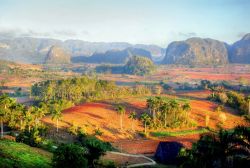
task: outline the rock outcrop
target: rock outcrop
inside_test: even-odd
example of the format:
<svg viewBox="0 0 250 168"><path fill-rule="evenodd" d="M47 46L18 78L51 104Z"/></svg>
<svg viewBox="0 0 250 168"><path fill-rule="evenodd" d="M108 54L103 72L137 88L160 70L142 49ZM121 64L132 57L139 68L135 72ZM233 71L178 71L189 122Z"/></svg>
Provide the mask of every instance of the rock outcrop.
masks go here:
<svg viewBox="0 0 250 168"><path fill-rule="evenodd" d="M172 43L168 45L166 52L165 58L164 58L162 63L165 64L174 64L193 65L218 65L227 64L228 62L228 56L227 45L224 43L216 40L210 39L195 38L191 38L184 41L172 42Z"/></svg>
<svg viewBox="0 0 250 168"><path fill-rule="evenodd" d="M249 64L250 62L250 33L248 34L247 34L240 40L236 42L230 47L229 48L229 59L231 63L236 63Z"/></svg>
<svg viewBox="0 0 250 168"><path fill-rule="evenodd" d="M48 52L46 57L45 60L45 64L67 64L71 62L70 59L70 57L69 53L66 52L63 48L56 46L52 46Z"/></svg>

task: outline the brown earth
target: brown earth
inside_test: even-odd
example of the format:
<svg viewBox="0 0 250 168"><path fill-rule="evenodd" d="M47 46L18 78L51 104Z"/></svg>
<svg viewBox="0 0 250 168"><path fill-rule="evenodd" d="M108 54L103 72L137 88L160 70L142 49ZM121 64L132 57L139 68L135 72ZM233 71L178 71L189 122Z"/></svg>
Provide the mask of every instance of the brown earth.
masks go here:
<svg viewBox="0 0 250 168"><path fill-rule="evenodd" d="M123 99L122 104L126 105L126 114L123 118L124 125L122 130L120 129L119 116L115 110L111 100L97 103L85 103L68 109L63 112L63 117L59 124L60 128L67 128L73 123L85 129L87 133L92 134L96 129L100 129L104 133L100 137L100 139L111 142L118 148L122 151L130 153L153 153L156 149L159 141L178 141L182 143L187 147L191 147L192 142L195 142L199 137L199 135L188 135L175 137L157 138L153 137L149 137L149 139L145 139L136 134L134 134L131 128L132 122L128 117L128 114L132 111L136 111L138 118L139 114L146 110L146 103L145 98L133 98ZM219 105L215 103L205 100L197 100L190 100L191 107L192 109L189 115L191 119L196 122L196 126L192 128L187 128L151 130L149 131L177 131L194 129L201 128L205 127L205 119L206 115L210 116L209 127L214 129L218 129L219 124L224 128L229 129L233 128L238 125L244 125L249 127L250 125L244 118L237 115L235 111L230 108L226 108L222 113L224 113L226 117L226 121L221 125L220 123L221 121L218 112L215 112L215 108ZM143 128L142 124L136 119L134 127L137 132L142 132ZM48 116L43 119L43 121L50 124L55 125L55 121L52 121L50 116ZM187 94L196 95L192 92ZM200 95L198 91L196 94Z"/></svg>

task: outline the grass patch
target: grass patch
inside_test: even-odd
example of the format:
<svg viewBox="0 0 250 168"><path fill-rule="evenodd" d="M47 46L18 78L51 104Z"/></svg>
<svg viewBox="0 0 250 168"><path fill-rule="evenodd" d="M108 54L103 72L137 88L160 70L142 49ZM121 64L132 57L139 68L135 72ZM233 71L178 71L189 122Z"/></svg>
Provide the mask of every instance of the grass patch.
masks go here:
<svg viewBox="0 0 250 168"><path fill-rule="evenodd" d="M0 167L18 167L22 168L25 167L29 167L34 168L32 167L41 168L47 168L52 167L51 162L52 154L46 151L36 148L34 148L22 143L19 143L8 140L0 140Z"/></svg>
<svg viewBox="0 0 250 168"><path fill-rule="evenodd" d="M151 135L155 137L162 137L177 136L191 135L194 134L200 134L209 132L209 130L205 128L201 128L203 129L192 130L188 130L173 132L151 132Z"/></svg>

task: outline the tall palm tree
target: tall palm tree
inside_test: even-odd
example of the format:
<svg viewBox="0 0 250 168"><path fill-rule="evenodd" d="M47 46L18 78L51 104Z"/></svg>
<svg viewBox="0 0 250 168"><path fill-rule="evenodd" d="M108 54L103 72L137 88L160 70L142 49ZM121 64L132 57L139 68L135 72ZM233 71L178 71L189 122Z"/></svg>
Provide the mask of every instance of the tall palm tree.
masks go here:
<svg viewBox="0 0 250 168"><path fill-rule="evenodd" d="M147 125L150 123L151 119L150 117L147 113L143 113L140 118L141 118L142 121L144 125L144 132L146 135L147 131Z"/></svg>
<svg viewBox="0 0 250 168"><path fill-rule="evenodd" d="M191 109L191 107L189 103L188 102L186 103L183 105L182 104L182 108L185 113L185 117L186 123L188 118L188 113Z"/></svg>
<svg viewBox="0 0 250 168"><path fill-rule="evenodd" d="M120 128L122 131L123 127L123 116L125 113L125 107L121 105L118 105L116 108L116 110L118 113L120 117Z"/></svg>
<svg viewBox="0 0 250 168"><path fill-rule="evenodd" d="M134 131L134 121L136 118L136 113L134 111L130 113L129 117L132 121L132 131Z"/></svg>
<svg viewBox="0 0 250 168"><path fill-rule="evenodd" d="M176 121L176 112L178 111L179 105L177 101L175 100L171 100L169 103L170 112L172 112L174 116L174 121Z"/></svg>
<svg viewBox="0 0 250 168"><path fill-rule="evenodd" d="M34 118L35 107L31 106L27 108L26 107L25 114L25 118L24 116L25 122L25 127L29 126L28 127L28 131L30 132L32 126L33 127L35 119Z"/></svg>
<svg viewBox="0 0 250 168"><path fill-rule="evenodd" d="M17 128L15 127L19 127L19 128L21 131L23 127L24 113L25 108L23 104L18 103L14 103L16 104L12 104L10 107L11 111L10 117L9 126Z"/></svg>
<svg viewBox="0 0 250 168"><path fill-rule="evenodd" d="M168 101L163 101L165 102L161 105L160 110L161 108L161 113L163 113L164 117L164 127L168 126L167 125L167 115L169 114L170 110L170 106Z"/></svg>
<svg viewBox="0 0 250 168"><path fill-rule="evenodd" d="M62 116L61 111L62 113L62 105L59 103L53 103L52 105L51 103L51 108L52 120L56 120L56 130L58 133L58 122L59 120Z"/></svg>

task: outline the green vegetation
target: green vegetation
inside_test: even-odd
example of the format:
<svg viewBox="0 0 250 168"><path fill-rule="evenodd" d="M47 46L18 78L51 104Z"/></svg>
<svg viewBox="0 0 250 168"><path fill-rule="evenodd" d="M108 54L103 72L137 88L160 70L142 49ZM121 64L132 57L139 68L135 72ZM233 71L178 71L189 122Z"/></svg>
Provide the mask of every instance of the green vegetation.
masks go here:
<svg viewBox="0 0 250 168"><path fill-rule="evenodd" d="M147 135L147 125L150 125L151 120L150 116L146 113L143 113L140 118L141 118L142 123L143 121L144 129L144 134Z"/></svg>
<svg viewBox="0 0 250 168"><path fill-rule="evenodd" d="M87 149L82 147L78 145L72 144L61 144L55 151L53 157L53 164L55 168L86 168L88 163L88 161L85 157L86 153L87 153Z"/></svg>
<svg viewBox="0 0 250 168"><path fill-rule="evenodd" d="M0 167L10 168L14 167L23 168L32 167L41 168L45 168L52 167L51 164L51 159L52 155L48 152L42 151L41 149L33 148L27 145L7 140L0 140Z"/></svg>
<svg viewBox="0 0 250 168"><path fill-rule="evenodd" d="M248 97L243 94L239 93L235 91L230 91L218 90L218 88L214 88L213 92L212 93L209 97L210 100L216 101L238 110L240 113L241 114L248 114L250 109L250 105Z"/></svg>
<svg viewBox="0 0 250 168"><path fill-rule="evenodd" d="M191 135L194 134L200 134L209 132L209 130L205 128L201 128L203 129L191 130L186 130L174 132L151 132L151 135L157 137L162 137L177 136Z"/></svg>
<svg viewBox="0 0 250 168"><path fill-rule="evenodd" d="M174 128L184 126L188 126L192 125L191 121L188 118L189 112L191 108L188 102L178 101L175 99L165 97L161 97L157 96L158 97L151 97L147 99L147 105L149 112L149 113L152 118L152 123L154 127L166 128L169 127Z"/></svg>
<svg viewBox="0 0 250 168"><path fill-rule="evenodd" d="M133 74L142 76L151 74L155 69L154 63L148 58L144 57L136 56L132 56L134 57L130 57L130 58L124 67L124 72L129 74Z"/></svg>
<svg viewBox="0 0 250 168"><path fill-rule="evenodd" d="M209 168L210 167L219 167L223 168L226 167L239 168L237 167L245 168L249 167L250 145L249 139L250 135L249 129L242 127L237 127L231 132L224 130L220 130L219 134L209 133L211 134L205 134L201 136L197 143L193 143L192 149L188 150L184 150L184 149L180 151L180 155L181 167L187 168L191 167L196 168L205 167Z"/></svg>
<svg viewBox="0 0 250 168"><path fill-rule="evenodd" d="M126 111L124 106L120 105L119 104L116 108L116 110L120 117L120 127L121 131L123 127L123 115L124 115Z"/></svg>
<svg viewBox="0 0 250 168"><path fill-rule="evenodd" d="M134 110L133 113L132 111L129 115L129 117L132 121L132 122L131 126L133 132L134 130L134 120L136 120L136 114Z"/></svg>
<svg viewBox="0 0 250 168"><path fill-rule="evenodd" d="M112 65L106 64L108 65L103 65L97 66L95 70L96 70L97 73L107 73L120 74L124 73L125 74L139 75L142 76L151 74L155 71L156 67L154 65L153 61L146 57L140 56L134 56L130 57L126 64L124 66L118 65Z"/></svg>
<svg viewBox="0 0 250 168"><path fill-rule="evenodd" d="M93 136L87 136L83 134L79 134L78 138L78 142L82 147L86 148L88 152L85 155L86 159L87 158L89 166L93 166L97 161L98 163L99 158L103 155L104 155L106 151L108 151L113 150L113 149L110 143L106 142L104 142L100 140Z"/></svg>
<svg viewBox="0 0 250 168"><path fill-rule="evenodd" d="M87 77L88 76L84 76L80 78L69 79L54 81L47 81L38 83L32 86L32 95L37 97L41 100L46 102L52 100L66 100L78 103L84 101L89 101L105 99L116 98L127 96L140 95L144 95L150 93L150 90L144 86L138 86L133 88L123 87L118 87L114 82L110 82Z"/></svg>

